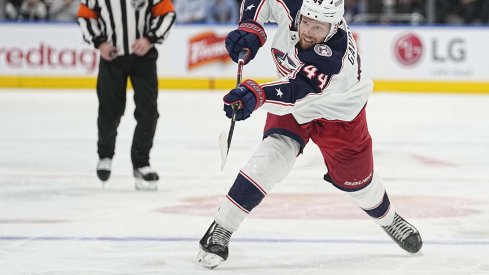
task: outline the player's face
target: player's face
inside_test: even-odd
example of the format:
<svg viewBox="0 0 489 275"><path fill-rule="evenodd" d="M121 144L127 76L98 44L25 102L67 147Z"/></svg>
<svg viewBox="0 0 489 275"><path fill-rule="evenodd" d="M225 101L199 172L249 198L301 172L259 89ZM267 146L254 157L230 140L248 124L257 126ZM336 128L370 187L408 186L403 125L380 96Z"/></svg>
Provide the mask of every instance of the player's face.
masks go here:
<svg viewBox="0 0 489 275"><path fill-rule="evenodd" d="M303 49L307 49L313 46L318 43L324 42L324 41L330 30L331 24L325 22L321 22L308 17L302 16L300 22L299 29L300 45Z"/></svg>

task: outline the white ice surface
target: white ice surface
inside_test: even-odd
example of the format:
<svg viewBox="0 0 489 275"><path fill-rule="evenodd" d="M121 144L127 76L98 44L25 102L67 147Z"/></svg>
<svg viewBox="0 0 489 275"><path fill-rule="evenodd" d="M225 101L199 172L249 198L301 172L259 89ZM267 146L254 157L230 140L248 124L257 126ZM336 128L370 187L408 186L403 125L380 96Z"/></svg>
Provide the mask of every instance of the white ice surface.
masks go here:
<svg viewBox="0 0 489 275"><path fill-rule="evenodd" d="M402 215L419 228L425 243L421 254L409 255L396 246L382 230L353 205L348 196L321 180L325 170L320 154L312 142L298 159L294 171L252 212L232 238L229 259L213 271L206 270L195 263L199 240L211 222L214 213L233 182L237 172L260 142L265 113L259 110L247 121L237 123L229 156L224 171L220 171L220 155L217 143L219 133L230 126L222 111L221 98L224 92L188 92L160 91L159 103L160 117L151 159L152 165L160 174L159 192L141 193L134 190L129 154L134 126L132 93L128 94L126 113L120 125L112 176L104 190L95 175L97 98L94 91L0 90L0 274L333 274L489 274L489 95L373 94L368 107L369 126L373 137L376 171L383 177L392 201Z"/></svg>

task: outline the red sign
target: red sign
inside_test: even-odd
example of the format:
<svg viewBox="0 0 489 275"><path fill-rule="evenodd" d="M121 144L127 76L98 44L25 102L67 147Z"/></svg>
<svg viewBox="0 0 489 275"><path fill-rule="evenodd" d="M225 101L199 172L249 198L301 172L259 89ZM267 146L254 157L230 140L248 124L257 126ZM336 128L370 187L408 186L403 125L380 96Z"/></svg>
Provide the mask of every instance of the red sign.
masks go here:
<svg viewBox="0 0 489 275"><path fill-rule="evenodd" d="M423 52L423 46L421 40L414 34L410 33L400 37L396 42L394 47L394 51L398 61L402 64L407 65L412 65L418 62L422 56Z"/></svg>
<svg viewBox="0 0 489 275"><path fill-rule="evenodd" d="M95 49L89 49L63 48L51 45L41 41L37 47L29 48L23 48L13 47L9 48L5 47L0 47L0 66L5 66L9 68L20 69L26 68L43 70L48 69L58 69L67 70L80 68L84 68L89 73L94 72L97 68L98 63L97 52Z"/></svg>
<svg viewBox="0 0 489 275"><path fill-rule="evenodd" d="M202 33L190 38L189 43L189 50L188 69L191 70L195 68L206 64L218 62L225 63L230 61L227 50L226 51L224 40L225 42L225 36L218 36L212 32L205 32L207 33Z"/></svg>

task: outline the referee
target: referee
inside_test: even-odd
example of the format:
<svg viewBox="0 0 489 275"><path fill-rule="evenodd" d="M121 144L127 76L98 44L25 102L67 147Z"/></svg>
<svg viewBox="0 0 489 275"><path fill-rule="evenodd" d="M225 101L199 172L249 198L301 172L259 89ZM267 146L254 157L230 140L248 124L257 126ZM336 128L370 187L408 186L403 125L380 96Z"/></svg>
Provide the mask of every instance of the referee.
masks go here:
<svg viewBox="0 0 489 275"><path fill-rule="evenodd" d="M112 160L115 150L115 144L118 126L125 109L127 81L129 77L134 90L135 111L134 116L137 122L133 138L131 150L131 157L136 190L156 191L159 177L155 170L150 167L149 156L153 143L154 136L159 115L157 108L158 86L156 62L159 52L152 46L157 43L162 43L167 37L176 17L172 0L81 0L78 15L78 22L81 28L84 40L99 50L100 60L97 84L97 93L99 102L98 117L98 140L97 144L99 159L97 166L97 176L104 184L110 178Z"/></svg>

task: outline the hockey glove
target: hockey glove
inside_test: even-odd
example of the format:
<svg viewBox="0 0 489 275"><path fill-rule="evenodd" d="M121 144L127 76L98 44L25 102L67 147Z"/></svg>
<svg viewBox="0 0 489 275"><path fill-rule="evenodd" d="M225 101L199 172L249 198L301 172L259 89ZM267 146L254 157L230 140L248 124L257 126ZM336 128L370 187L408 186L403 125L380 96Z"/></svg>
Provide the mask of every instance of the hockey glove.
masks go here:
<svg viewBox="0 0 489 275"><path fill-rule="evenodd" d="M251 113L258 108L263 105L266 99L265 93L259 84L252 80L247 79L236 88L232 90L227 94L223 97L224 105L224 110L228 118L232 118L233 112L233 106L238 105L238 109L236 112L236 121L244 120L250 117Z"/></svg>
<svg viewBox="0 0 489 275"><path fill-rule="evenodd" d="M244 59L244 64L246 64L254 58L258 51L260 47L264 45L266 41L267 37L266 33L262 26L258 23L252 20L244 20L240 22L238 29L230 32L227 36L225 40L225 45L230 57L234 62L238 62L239 53L248 48L248 52Z"/></svg>

